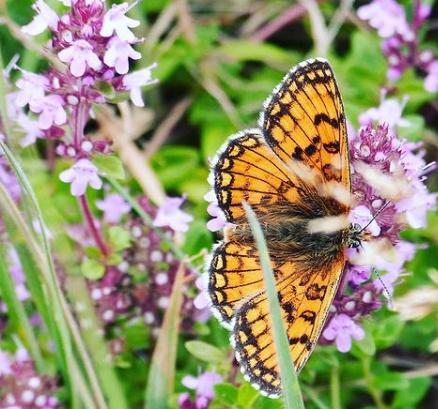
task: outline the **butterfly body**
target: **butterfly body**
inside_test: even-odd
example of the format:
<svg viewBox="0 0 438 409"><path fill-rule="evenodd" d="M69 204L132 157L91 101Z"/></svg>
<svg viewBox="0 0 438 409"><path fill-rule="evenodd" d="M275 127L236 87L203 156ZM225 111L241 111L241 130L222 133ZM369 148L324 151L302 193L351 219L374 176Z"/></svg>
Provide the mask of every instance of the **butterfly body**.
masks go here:
<svg viewBox="0 0 438 409"><path fill-rule="evenodd" d="M249 203L255 212L265 236L276 281L276 287L296 371L300 371L318 341L345 267L347 246L357 247L365 236L356 226L352 226L348 219L351 201L348 144L344 109L332 69L325 59L313 59L301 63L289 72L265 103L259 122L260 128L248 129L230 137L213 161L209 180L213 188L220 208L229 222L236 226L226 230L224 240L215 246L207 263L208 292L211 299L212 311L224 326L232 331L230 339L245 378L264 394L273 397L279 396L282 390L267 301L258 252L242 206L243 201Z"/></svg>

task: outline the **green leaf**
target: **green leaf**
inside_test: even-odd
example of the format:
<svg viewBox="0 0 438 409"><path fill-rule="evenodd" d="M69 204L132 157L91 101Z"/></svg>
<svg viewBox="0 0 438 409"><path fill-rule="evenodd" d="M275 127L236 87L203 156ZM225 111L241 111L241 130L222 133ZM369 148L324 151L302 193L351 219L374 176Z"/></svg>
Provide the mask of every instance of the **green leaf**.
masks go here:
<svg viewBox="0 0 438 409"><path fill-rule="evenodd" d="M380 321L379 324L374 327L373 332L373 336L378 350L385 348L387 348L392 345L397 341L402 330L405 324L401 319L399 315L393 315L389 317Z"/></svg>
<svg viewBox="0 0 438 409"><path fill-rule="evenodd" d="M190 178L195 168L199 166L199 154L197 149L184 146L166 146L158 151L151 160L151 164L166 189L178 189L182 182Z"/></svg>
<svg viewBox="0 0 438 409"><path fill-rule="evenodd" d="M184 245L183 250L189 256L197 254L203 249L210 249L212 244L212 236L210 232L206 227L206 222L203 220L196 220L191 223L189 230L187 234L186 241Z"/></svg>
<svg viewBox="0 0 438 409"><path fill-rule="evenodd" d="M123 165L119 158L113 155L96 154L92 156L92 162L98 167L99 171L102 175L106 177L110 177L116 179L125 179L125 173Z"/></svg>
<svg viewBox="0 0 438 409"><path fill-rule="evenodd" d="M195 357L200 360L214 364L222 364L225 359L226 361L226 355L223 351L216 347L201 341L197 341L189 341L185 343L186 349Z"/></svg>
<svg viewBox="0 0 438 409"><path fill-rule="evenodd" d="M246 202L242 202L251 227L252 232L256 242L260 257L260 262L262 267L270 313L271 322L282 382L283 388L283 396L286 409L304 409L304 404L293 361L290 351L289 343L284 325L283 318L281 312L276 288L276 284L267 246L261 227L251 207Z"/></svg>
<svg viewBox="0 0 438 409"><path fill-rule="evenodd" d="M95 260L90 259L86 259L81 265L81 270L83 275L87 278L91 280L97 280L103 277L105 273L105 267L99 262Z"/></svg>
<svg viewBox="0 0 438 409"><path fill-rule="evenodd" d="M239 389L237 399L237 403L239 407L244 408L252 409L253 408L256 401L260 396L259 392L252 387L249 383L245 382L246 383L243 383Z"/></svg>
<svg viewBox="0 0 438 409"><path fill-rule="evenodd" d="M386 372L375 376L374 380L375 384L381 391L396 390L402 390L406 389L409 385L408 381L403 374L396 372Z"/></svg>
<svg viewBox="0 0 438 409"><path fill-rule="evenodd" d="M423 378L417 378L408 380L408 386L405 388L397 391L394 397L393 402L391 406L392 409L405 409L408 405L412 405L413 407L417 407L417 405L421 400L424 396L432 384L432 380L428 376Z"/></svg>
<svg viewBox="0 0 438 409"><path fill-rule="evenodd" d="M226 383L218 383L213 386L215 393L215 400L224 405L228 407L232 407L235 403L237 398L238 393L238 389L234 386L230 384Z"/></svg>
<svg viewBox="0 0 438 409"><path fill-rule="evenodd" d="M122 227L118 226L112 226L109 230L109 240L111 247L113 251L117 252L130 247L131 241L131 235L129 231Z"/></svg>
<svg viewBox="0 0 438 409"><path fill-rule="evenodd" d="M359 350L367 355L371 356L375 355L376 351L376 347L372 333L372 329L373 325L370 321L364 321L363 324L363 328L365 331L365 335L364 339L355 342L355 344Z"/></svg>
<svg viewBox="0 0 438 409"><path fill-rule="evenodd" d="M412 141L417 141L421 140L422 133L424 130L425 125L425 121L423 117L419 115L406 115L403 119L409 120L410 125L406 127L397 127L397 133L400 138L406 138Z"/></svg>

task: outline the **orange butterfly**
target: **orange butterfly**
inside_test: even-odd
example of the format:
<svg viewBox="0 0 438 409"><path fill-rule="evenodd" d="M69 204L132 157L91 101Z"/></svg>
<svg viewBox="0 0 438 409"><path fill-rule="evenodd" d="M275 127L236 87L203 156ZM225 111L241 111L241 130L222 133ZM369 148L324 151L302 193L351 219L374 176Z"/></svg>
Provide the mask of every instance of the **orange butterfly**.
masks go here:
<svg viewBox="0 0 438 409"><path fill-rule="evenodd" d="M231 136L214 159L209 180L212 185L220 207L228 221L236 225L234 229L227 229L224 240L215 246L207 263L208 273L208 290L214 314L226 328L232 330L231 341L245 378L265 395L275 397L281 394L282 389L259 256L241 201L246 201L252 206L263 229L269 250L279 299L296 370L301 371L318 340L337 290L346 262L346 247L359 247L361 240L366 239L359 226L349 224L348 217L350 206L350 172L347 133L344 108L331 66L326 60L318 58L304 61L291 70L266 101L259 122L260 129L250 129Z"/></svg>

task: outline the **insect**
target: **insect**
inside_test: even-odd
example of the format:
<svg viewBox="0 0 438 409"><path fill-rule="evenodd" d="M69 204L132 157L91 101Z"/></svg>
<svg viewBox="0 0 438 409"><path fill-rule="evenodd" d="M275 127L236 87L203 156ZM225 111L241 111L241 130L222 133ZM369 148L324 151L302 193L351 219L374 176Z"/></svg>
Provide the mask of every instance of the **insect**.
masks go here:
<svg viewBox="0 0 438 409"><path fill-rule="evenodd" d="M243 200L252 206L262 227L268 247L275 277L278 295L296 371L299 372L308 359L319 338L346 265L346 248L359 246L368 237L358 225L351 225L348 220L350 208L350 170L345 113L339 90L331 66L326 60L318 58L305 61L291 69L266 101L260 116L259 128L245 130L230 137L213 160L209 181L212 185L220 208L235 227L226 229L224 240L215 246L207 263L208 289L214 314L226 328L231 330L231 342L245 378L265 395L275 397L283 393L269 315L269 308L258 253L242 205Z"/></svg>

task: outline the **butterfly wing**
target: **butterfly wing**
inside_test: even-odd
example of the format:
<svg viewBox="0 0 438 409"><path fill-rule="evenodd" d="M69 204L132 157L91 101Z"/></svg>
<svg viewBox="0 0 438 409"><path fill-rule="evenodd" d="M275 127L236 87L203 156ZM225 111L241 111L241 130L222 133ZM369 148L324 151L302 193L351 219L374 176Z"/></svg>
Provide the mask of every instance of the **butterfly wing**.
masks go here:
<svg viewBox="0 0 438 409"><path fill-rule="evenodd" d="M340 255L338 260L317 274L307 271L295 271L289 277L277 282L277 288L283 319L285 324L296 371L299 372L309 357L318 340L340 280L345 263L344 255ZM232 343L245 378L265 395L272 397L280 396L282 390L278 364L269 314L269 306L265 291L261 291L246 300L235 313L235 322L232 334Z"/></svg>
<svg viewBox="0 0 438 409"><path fill-rule="evenodd" d="M260 267L259 258L259 253L253 244L243 244L232 240L230 241L224 241L215 246L212 252L211 258L208 262L208 290L214 314L225 328L232 329L232 320L236 311L245 300L264 289L263 274ZM275 272L277 279L281 279L289 275L293 267L291 262L279 264L273 264L273 268Z"/></svg>
<svg viewBox="0 0 438 409"><path fill-rule="evenodd" d="M220 209L224 212L228 221L237 224L246 222L246 218L242 203L243 199L258 211L268 213L270 207L279 201L286 202L293 202L299 199L297 192L298 181L288 168L274 153L269 147L258 129L251 129L232 136L228 140L212 163L212 169L209 180L214 189Z"/></svg>
<svg viewBox="0 0 438 409"><path fill-rule="evenodd" d="M299 162L311 168L314 173L320 175L326 182L333 181L340 182L349 192L350 188L350 175L347 131L345 113L340 93L330 64L325 59L313 59L302 62L290 71L264 104L265 108L261 115L259 122L268 144L283 162L287 164L292 160Z"/></svg>

